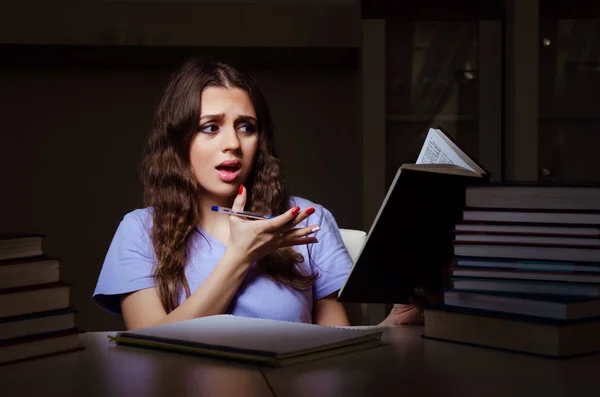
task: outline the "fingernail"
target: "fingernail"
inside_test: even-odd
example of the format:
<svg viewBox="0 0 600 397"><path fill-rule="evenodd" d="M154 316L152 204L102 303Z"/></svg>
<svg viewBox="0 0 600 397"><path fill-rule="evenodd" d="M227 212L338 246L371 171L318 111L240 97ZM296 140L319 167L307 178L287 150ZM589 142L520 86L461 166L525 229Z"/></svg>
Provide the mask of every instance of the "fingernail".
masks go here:
<svg viewBox="0 0 600 397"><path fill-rule="evenodd" d="M311 207L310 207L306 210L306 214L309 215L313 214L315 211L315 209Z"/></svg>
<svg viewBox="0 0 600 397"><path fill-rule="evenodd" d="M311 232L313 232L313 233L320 230L320 228L321 227L317 226L313 228L312 227Z"/></svg>
<svg viewBox="0 0 600 397"><path fill-rule="evenodd" d="M238 195L241 195L242 193L244 188L243 185L240 184L238 192Z"/></svg>
<svg viewBox="0 0 600 397"><path fill-rule="evenodd" d="M300 207L298 206L294 208L291 213L294 217L295 216L299 213L300 209Z"/></svg>

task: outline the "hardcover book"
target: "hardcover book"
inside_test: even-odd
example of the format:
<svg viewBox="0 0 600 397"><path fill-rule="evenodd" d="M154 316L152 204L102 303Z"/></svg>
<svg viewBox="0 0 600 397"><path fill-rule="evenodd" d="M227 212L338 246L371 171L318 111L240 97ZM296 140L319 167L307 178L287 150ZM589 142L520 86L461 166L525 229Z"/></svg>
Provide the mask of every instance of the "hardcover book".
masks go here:
<svg viewBox="0 0 600 397"><path fill-rule="evenodd" d="M415 287L439 288L443 286L445 269L452 259L452 245L454 226L461 219L465 198L465 186L469 184L484 183L489 180L490 174L457 146L449 136L440 129L430 129L416 163L403 165L399 167L368 233L366 240L351 271L339 293L338 300L344 302L367 303L407 303Z"/></svg>
<svg viewBox="0 0 600 397"><path fill-rule="evenodd" d="M566 358L600 352L600 318L596 317L573 320L561 320L518 314L443 305L424 309L425 323L423 337L490 348L512 351L555 358Z"/></svg>

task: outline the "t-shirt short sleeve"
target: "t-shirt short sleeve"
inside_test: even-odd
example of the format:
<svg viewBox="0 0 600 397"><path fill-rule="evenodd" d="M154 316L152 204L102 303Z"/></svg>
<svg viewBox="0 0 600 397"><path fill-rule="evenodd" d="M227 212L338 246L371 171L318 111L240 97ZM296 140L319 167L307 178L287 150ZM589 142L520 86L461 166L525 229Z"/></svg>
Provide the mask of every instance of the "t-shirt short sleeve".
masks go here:
<svg viewBox="0 0 600 397"><path fill-rule="evenodd" d="M120 223L111 242L102 267L93 296L93 300L106 311L115 314L121 314L120 295L148 288L154 287L154 281L152 273L155 260L154 250L149 235L151 224L151 213L145 208L144 210L136 210L127 214Z"/></svg>
<svg viewBox="0 0 600 397"><path fill-rule="evenodd" d="M352 268L352 260L349 253L344 244L342 237L335 219L331 212L319 205L315 205L315 215L319 216L315 219L312 214L307 220L310 224L319 224L321 230L315 234L319 242L310 246L310 254L311 268L320 274L313 286L314 299L318 300L340 290Z"/></svg>

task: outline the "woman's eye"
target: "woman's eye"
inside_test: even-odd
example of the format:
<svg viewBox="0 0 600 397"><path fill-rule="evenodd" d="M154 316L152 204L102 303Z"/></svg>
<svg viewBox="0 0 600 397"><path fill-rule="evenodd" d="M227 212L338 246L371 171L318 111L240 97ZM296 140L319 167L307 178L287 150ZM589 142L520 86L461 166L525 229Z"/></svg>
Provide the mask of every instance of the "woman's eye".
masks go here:
<svg viewBox="0 0 600 397"><path fill-rule="evenodd" d="M256 128L251 124L244 124L240 126L240 128L242 131L250 134L256 132Z"/></svg>
<svg viewBox="0 0 600 397"><path fill-rule="evenodd" d="M218 130L218 126L214 124L204 124L206 125L202 125L199 129L199 131L206 133L214 133Z"/></svg>

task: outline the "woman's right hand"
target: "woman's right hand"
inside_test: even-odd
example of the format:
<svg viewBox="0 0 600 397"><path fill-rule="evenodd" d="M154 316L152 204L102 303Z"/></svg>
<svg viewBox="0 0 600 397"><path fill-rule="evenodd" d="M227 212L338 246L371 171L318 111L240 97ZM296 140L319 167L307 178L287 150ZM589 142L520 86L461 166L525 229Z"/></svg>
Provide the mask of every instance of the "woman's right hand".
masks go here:
<svg viewBox="0 0 600 397"><path fill-rule="evenodd" d="M319 230L319 225L312 225L300 228L294 228L294 226L305 219L315 211L311 207L301 212L299 207L295 207L274 218L266 220L249 220L236 216L230 216L230 235L228 249L245 258L251 263L282 247L317 243L318 239L310 235ZM247 194L245 188L241 188L232 205L233 211L243 211L246 201Z"/></svg>

